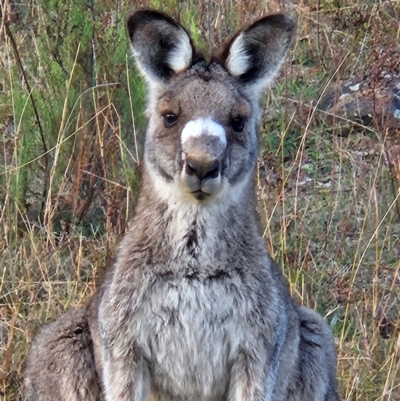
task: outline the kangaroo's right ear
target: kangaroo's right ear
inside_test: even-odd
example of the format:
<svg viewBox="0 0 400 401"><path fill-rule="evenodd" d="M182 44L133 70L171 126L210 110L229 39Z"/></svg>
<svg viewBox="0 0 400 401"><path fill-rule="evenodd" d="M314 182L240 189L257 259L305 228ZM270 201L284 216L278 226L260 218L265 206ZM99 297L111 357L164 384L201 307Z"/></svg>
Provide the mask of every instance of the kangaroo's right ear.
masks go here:
<svg viewBox="0 0 400 401"><path fill-rule="evenodd" d="M259 97L261 92L274 78L277 74L284 60L293 40L295 25L292 19L284 14L274 14L260 19L245 29L237 33L223 51L222 56L222 60L226 68L232 76L242 83L251 96L255 98Z"/></svg>
<svg viewBox="0 0 400 401"><path fill-rule="evenodd" d="M194 49L189 36L185 30L175 21L171 18L159 12L148 10L141 10L132 14L127 20L127 27L133 53L139 68L147 81L151 86L166 82L174 75L186 69L191 65L194 53Z"/></svg>

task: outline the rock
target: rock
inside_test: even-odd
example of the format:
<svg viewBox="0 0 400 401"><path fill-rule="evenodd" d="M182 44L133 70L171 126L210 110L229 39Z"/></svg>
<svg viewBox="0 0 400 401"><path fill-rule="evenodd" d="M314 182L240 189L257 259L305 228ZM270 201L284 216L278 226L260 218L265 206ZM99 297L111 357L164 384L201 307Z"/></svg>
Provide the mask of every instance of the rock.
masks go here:
<svg viewBox="0 0 400 401"><path fill-rule="evenodd" d="M343 130L359 129L363 130L366 126L385 131L394 131L400 127L400 75L387 74L383 73L380 79L350 80L341 83L334 88L329 90L323 97L317 106L318 112L318 119L324 121L329 125L333 125Z"/></svg>

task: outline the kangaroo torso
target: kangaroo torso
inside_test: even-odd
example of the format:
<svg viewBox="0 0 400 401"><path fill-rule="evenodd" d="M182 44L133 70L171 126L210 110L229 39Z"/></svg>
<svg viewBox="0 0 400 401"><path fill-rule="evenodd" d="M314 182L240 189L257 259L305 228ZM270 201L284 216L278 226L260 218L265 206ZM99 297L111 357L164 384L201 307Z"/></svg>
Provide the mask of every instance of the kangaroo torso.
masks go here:
<svg viewBox="0 0 400 401"><path fill-rule="evenodd" d="M271 261L252 224L253 217L247 211L245 221L228 209L216 217L201 208L190 208L185 211L182 205L149 207L147 198L146 209L138 210L139 219L135 219L121 246L122 253L113 274L113 284L107 284L103 301L109 311L119 311L111 317L113 328L122 335L117 338L122 344L113 344L124 349L138 347L149 365L149 374L154 388L153 397L180 399L185 393L189 399L213 400L226 398L229 386L229 374L235 359L247 345L256 342L278 347L285 340L286 326L281 323L286 319L291 307L274 285L265 284L276 281L271 271ZM145 228L141 225L148 219L152 219L152 225ZM182 214L187 218L181 223Z"/></svg>

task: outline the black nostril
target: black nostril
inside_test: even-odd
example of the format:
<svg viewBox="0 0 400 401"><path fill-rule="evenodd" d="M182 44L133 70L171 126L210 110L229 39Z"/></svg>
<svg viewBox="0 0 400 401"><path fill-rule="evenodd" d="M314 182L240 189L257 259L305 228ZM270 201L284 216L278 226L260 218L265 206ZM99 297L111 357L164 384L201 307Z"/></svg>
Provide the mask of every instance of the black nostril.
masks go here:
<svg viewBox="0 0 400 401"><path fill-rule="evenodd" d="M218 160L205 160L201 158L192 158L188 157L186 160L185 169L186 174L191 176L195 175L201 180L212 179L217 178L220 172L220 164Z"/></svg>
<svg viewBox="0 0 400 401"><path fill-rule="evenodd" d="M218 160L216 160L209 170L205 175L203 178L204 179L212 179L218 177L220 169Z"/></svg>
<svg viewBox="0 0 400 401"><path fill-rule="evenodd" d="M197 175L196 173L196 169L194 165L191 163L187 162L185 166L185 170L188 175Z"/></svg>

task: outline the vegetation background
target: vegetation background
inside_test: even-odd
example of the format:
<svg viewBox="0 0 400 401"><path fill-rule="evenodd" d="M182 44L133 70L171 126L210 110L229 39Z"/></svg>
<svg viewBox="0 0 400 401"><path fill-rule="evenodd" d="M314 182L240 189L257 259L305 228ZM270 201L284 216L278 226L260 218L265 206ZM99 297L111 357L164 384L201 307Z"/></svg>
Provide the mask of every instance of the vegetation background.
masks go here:
<svg viewBox="0 0 400 401"><path fill-rule="evenodd" d="M131 214L140 181L140 160L146 122L144 114L145 89L129 55L124 23L125 15L135 7L149 6L166 11L183 23L201 48L207 51L243 25L269 12L285 11L292 15L298 25L297 39L281 75L265 100L265 112L260 132L262 146L257 176L261 223L267 245L289 280L291 291L299 302L317 309L330 323L336 338L340 390L343 400L400 400L400 200L400 139L399 121L393 114L399 104L400 42L400 1L367 0L242 0L131 0L0 0L0 369L0 399L7 401L21 400L24 359L37 328L69 308L84 305L96 289ZM351 89L349 95L342 95L343 86Z"/></svg>

